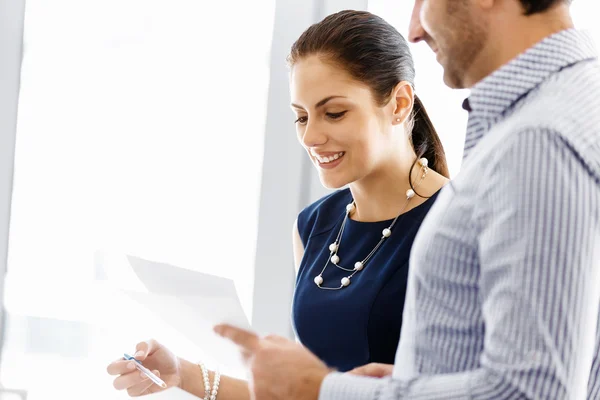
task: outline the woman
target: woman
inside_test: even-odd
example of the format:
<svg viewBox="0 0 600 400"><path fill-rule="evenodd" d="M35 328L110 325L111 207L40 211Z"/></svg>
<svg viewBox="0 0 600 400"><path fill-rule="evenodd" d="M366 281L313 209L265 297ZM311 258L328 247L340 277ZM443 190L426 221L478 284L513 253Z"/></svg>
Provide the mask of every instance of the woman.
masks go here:
<svg viewBox="0 0 600 400"><path fill-rule="evenodd" d="M293 240L297 279L293 308L293 320L297 335L301 342L331 367L346 371L371 362L392 364L399 337L410 250L415 235L441 187L447 182L448 171L442 145L420 101L414 94L414 66L406 41L395 29L380 18L367 12L343 11L328 17L306 30L293 46L289 57L291 98L298 138L318 171L322 184L329 188L349 187L325 197L306 208L299 215L294 227ZM177 386L200 397L209 398L214 375L195 364L175 356L158 343L151 341L138 344L136 356L147 367L158 371L168 386ZM119 360L108 366L109 374L118 375L114 383L116 389L127 389L132 397L162 390L135 371L132 362ZM218 398L222 400L249 399L247 382L221 376Z"/></svg>

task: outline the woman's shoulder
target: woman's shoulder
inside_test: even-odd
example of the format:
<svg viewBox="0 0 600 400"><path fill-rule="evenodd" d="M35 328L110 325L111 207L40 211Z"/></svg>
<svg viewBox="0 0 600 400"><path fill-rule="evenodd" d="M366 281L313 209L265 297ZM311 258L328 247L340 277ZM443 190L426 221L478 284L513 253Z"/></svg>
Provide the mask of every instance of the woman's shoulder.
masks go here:
<svg viewBox="0 0 600 400"><path fill-rule="evenodd" d="M303 243L306 246L307 239L314 235L331 229L346 210L346 205L352 201L352 197L349 189L341 189L325 196L314 202L305 208L299 213L297 222L298 226L298 230Z"/></svg>

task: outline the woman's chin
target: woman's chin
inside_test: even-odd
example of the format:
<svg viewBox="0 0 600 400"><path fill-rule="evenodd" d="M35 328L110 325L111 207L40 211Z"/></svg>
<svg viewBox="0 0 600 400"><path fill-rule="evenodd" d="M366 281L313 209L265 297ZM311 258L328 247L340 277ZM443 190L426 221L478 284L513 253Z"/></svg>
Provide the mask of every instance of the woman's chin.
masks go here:
<svg viewBox="0 0 600 400"><path fill-rule="evenodd" d="M332 179L328 177L320 176L320 181L323 186L327 189L332 190L337 190L345 187L349 182L346 180L336 179Z"/></svg>

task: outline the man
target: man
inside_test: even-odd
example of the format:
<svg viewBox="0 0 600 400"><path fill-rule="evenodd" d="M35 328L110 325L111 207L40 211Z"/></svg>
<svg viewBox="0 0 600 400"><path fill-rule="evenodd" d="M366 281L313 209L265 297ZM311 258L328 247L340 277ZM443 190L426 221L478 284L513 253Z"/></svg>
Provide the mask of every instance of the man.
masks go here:
<svg viewBox="0 0 600 400"><path fill-rule="evenodd" d="M301 346L275 336L263 339L231 327L216 327L217 332L239 344L250 363L254 396L258 399L344 399L600 399L600 66L589 37L573 28L566 0L416 0L409 33L413 42L426 41L444 68L444 81L451 87L473 89L464 106L470 113L461 174L443 190L422 227L413 248L402 334L393 371L391 366L371 365L355 371L373 378L334 373Z"/></svg>

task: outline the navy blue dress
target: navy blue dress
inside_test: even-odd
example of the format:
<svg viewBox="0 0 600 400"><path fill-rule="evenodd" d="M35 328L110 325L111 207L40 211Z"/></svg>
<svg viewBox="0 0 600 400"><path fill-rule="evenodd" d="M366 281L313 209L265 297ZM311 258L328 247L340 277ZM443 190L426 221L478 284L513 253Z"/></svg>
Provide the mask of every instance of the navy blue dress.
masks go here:
<svg viewBox="0 0 600 400"><path fill-rule="evenodd" d="M390 236L361 271L352 278L350 285L340 290L322 290L315 285L314 279L322 270L330 254L329 245L334 242L344 218L346 205L352 201L351 192L347 189L331 194L314 203L302 211L298 218L298 228L305 250L297 278L293 304L293 325L299 340L329 366L343 372L373 362L393 364L400 334L407 281L409 255L414 238L424 218L437 197L437 193L425 202L400 216ZM381 239L382 230L388 227L393 220L368 223L349 220L346 225L338 255L344 268L353 268L355 262L363 260ZM332 287L340 286L341 279L351 274L330 264L323 274L323 286Z"/></svg>

